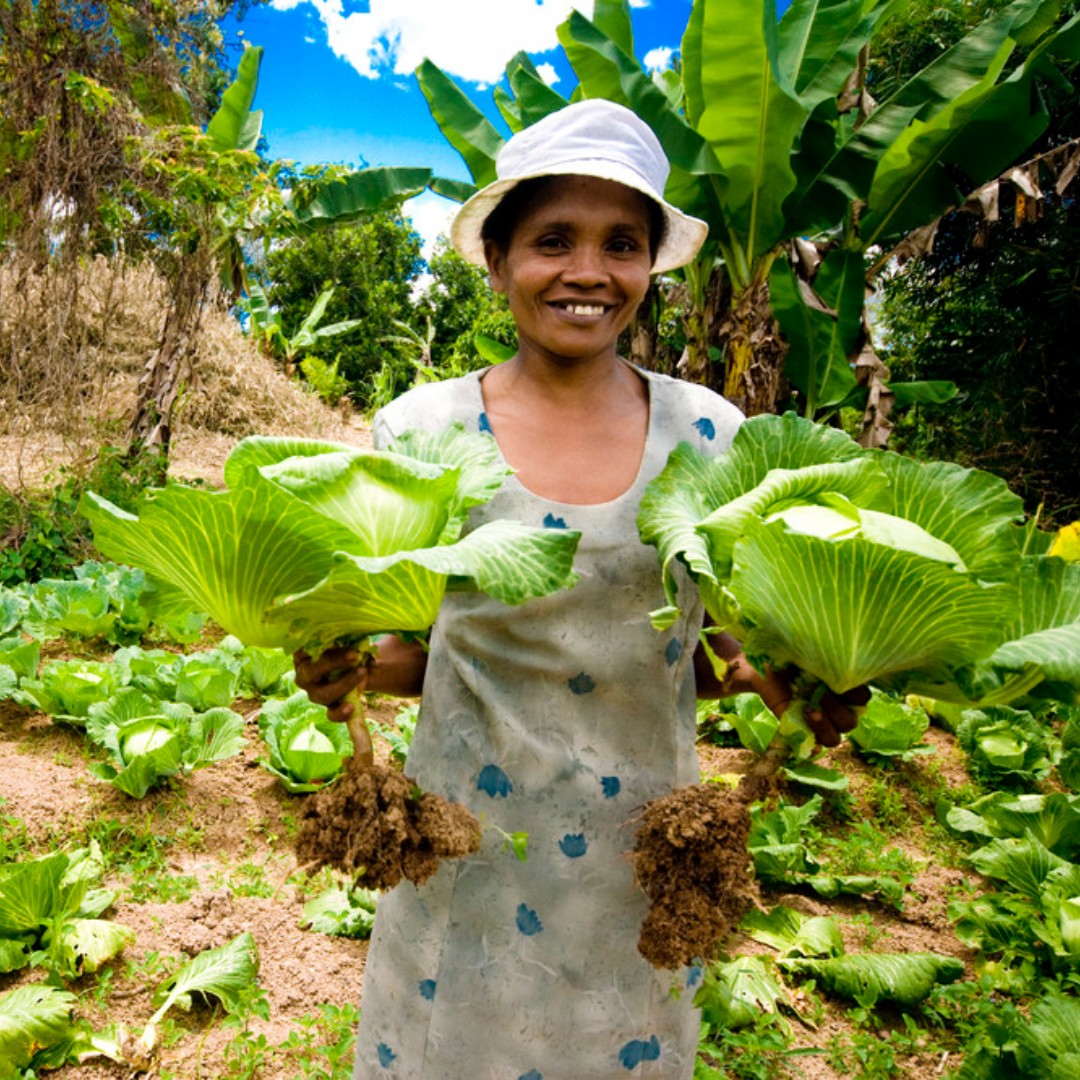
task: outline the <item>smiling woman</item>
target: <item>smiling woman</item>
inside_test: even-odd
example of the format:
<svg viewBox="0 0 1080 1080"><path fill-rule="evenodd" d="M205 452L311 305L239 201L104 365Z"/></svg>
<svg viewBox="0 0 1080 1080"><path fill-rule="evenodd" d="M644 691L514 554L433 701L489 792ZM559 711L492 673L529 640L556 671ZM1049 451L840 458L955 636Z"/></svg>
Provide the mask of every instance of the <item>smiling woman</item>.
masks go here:
<svg viewBox="0 0 1080 1080"><path fill-rule="evenodd" d="M426 654L394 638L383 643L374 666L342 678L343 657L330 653L299 674L300 682L340 720L348 713L339 698L349 687L424 695L407 768L423 788L460 802L493 825L477 854L442 868L424 886L393 889L380 903L365 979L355 1076L408 1078L502 1076L535 1080L611 1080L628 1074L684 1080L692 1074L699 1024L692 1002L695 970L656 971L637 953L637 941L647 906L625 854L632 846L634 809L696 778L695 694L720 689L695 662L703 608L688 578L678 622L657 634L647 614L664 603L656 554L637 539L636 517L644 490L680 440L713 457L726 451L742 418L734 407L705 388L637 369L618 356L617 342L648 288L650 273L691 259L707 230L668 205L662 195L668 167L654 134L634 113L607 101L572 104L513 137L498 156L498 180L465 203L450 232L460 254L489 268L493 287L506 293L518 328L519 348L514 358L487 370L410 391L377 414L374 439L381 445L411 428L437 430L454 421L488 435L514 472L489 505L471 510L467 530L501 517L580 532L577 586L515 610L483 596L446 595ZM727 683L729 691L754 687L777 703L785 688L750 675ZM530 835L524 863L505 852L499 831Z"/></svg>

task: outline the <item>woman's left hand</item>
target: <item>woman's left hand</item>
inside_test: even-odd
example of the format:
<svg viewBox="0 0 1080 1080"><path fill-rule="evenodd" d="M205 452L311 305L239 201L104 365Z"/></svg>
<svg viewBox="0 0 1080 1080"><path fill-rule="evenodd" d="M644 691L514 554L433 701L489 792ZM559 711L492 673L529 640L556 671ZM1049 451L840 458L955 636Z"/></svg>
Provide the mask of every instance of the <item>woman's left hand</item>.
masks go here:
<svg viewBox="0 0 1080 1080"><path fill-rule="evenodd" d="M726 633L713 638L713 649L728 665L723 683L718 682L702 649L702 662L695 655L695 666L698 673L698 697L723 696L745 692L756 692L773 713L780 717L795 697L791 682L781 673L769 667L763 676L750 664L736 639ZM816 705L806 707L803 716L819 744L828 748L839 745L842 735L852 731L858 723L856 709L866 704L870 697L869 687L861 686L839 695L827 690Z"/></svg>

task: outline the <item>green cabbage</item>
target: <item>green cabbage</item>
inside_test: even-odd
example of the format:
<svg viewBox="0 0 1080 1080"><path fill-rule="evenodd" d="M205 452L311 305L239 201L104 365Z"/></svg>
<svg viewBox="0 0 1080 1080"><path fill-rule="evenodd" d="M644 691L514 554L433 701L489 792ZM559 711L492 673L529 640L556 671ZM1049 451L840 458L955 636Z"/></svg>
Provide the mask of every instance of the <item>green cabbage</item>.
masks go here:
<svg viewBox="0 0 1080 1080"><path fill-rule="evenodd" d="M504 521L489 522L460 537L469 508L490 499L508 472L491 438L469 434L458 425L436 435L407 433L385 453L308 440L249 438L236 445L224 468L228 490L215 492L175 485L145 493L134 516L89 492L79 506L92 523L96 546L111 559L143 569L161 604L182 597L186 606L204 612L247 645L317 652L340 640L358 642L382 632L419 633L431 627L447 587L475 587L510 605L573 584L572 557L580 534L569 530L541 529Z"/></svg>
<svg viewBox="0 0 1080 1080"><path fill-rule="evenodd" d="M790 415L755 417L742 425L727 455L708 459L684 442L672 452L665 469L648 487L638 519L641 538L658 548L669 606L653 615L658 626L670 625L677 613L679 583L687 571L696 582L712 620L741 639L749 656L796 667L840 694L863 684L966 703L1004 703L1035 690L1071 699L1080 691L1080 565L1026 551L1042 549L1021 526L1023 504L998 477L945 462L921 463L889 452L862 449L843 433Z"/></svg>

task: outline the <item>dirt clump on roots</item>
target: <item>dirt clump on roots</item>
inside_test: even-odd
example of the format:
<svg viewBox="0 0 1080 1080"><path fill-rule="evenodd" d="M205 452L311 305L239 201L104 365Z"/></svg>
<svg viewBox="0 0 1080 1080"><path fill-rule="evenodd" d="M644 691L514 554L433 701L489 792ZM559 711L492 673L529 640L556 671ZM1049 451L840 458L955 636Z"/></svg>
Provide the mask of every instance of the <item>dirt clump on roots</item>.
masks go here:
<svg viewBox="0 0 1080 1080"><path fill-rule="evenodd" d="M331 787L309 799L303 811L296 846L297 860L316 869L328 865L355 876L368 889L390 889L406 878L419 886L434 874L443 859L461 857L479 850L482 826L468 808L431 793L418 793L412 781L394 768L378 764L368 769L350 769Z"/></svg>
<svg viewBox="0 0 1080 1080"><path fill-rule="evenodd" d="M724 790L708 783L682 787L644 806L632 856L636 879L652 904L641 929L638 945L640 954L656 968L674 969L712 959L746 912L757 903L758 897L747 851L750 825L748 805L743 791Z"/></svg>

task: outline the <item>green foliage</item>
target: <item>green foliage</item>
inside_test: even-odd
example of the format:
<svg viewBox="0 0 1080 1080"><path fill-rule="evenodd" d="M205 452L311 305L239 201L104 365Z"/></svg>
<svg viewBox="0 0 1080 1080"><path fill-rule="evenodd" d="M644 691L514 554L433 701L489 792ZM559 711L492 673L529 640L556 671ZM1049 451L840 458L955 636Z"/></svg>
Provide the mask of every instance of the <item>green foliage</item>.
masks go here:
<svg viewBox="0 0 1080 1080"><path fill-rule="evenodd" d="M860 751L868 760L880 762L892 758L908 759L913 753L926 752L930 749L919 742L929 726L929 718L924 709L907 705L893 697L875 690L865 709L860 714L857 726L850 736Z"/></svg>
<svg viewBox="0 0 1080 1080"><path fill-rule="evenodd" d="M763 882L789 886L802 885L827 898L839 895L878 895L899 908L903 905L905 887L913 880L914 874L910 860L890 858L879 834L864 838L869 842L864 844L856 831L843 838L827 843L813 824L823 805L822 797L818 794L800 807L781 800L776 809L752 808L749 845L756 876Z"/></svg>
<svg viewBox="0 0 1080 1080"><path fill-rule="evenodd" d="M305 903L300 926L314 932L355 939L366 939L371 936L378 894L370 890L335 883Z"/></svg>
<svg viewBox="0 0 1080 1080"><path fill-rule="evenodd" d="M1050 773L1057 755L1057 741L1046 727L1030 713L1000 706L990 706L979 710L964 710L956 732L958 743L970 755L972 774L988 787L1029 787Z"/></svg>
<svg viewBox="0 0 1080 1080"><path fill-rule="evenodd" d="M302 689L284 700L268 700L259 713L260 734L269 751L269 758L260 758L260 764L279 778L290 793L297 794L319 790L341 774L345 760L352 756L354 748L347 728L328 719L326 708L309 700Z"/></svg>
<svg viewBox="0 0 1080 1080"><path fill-rule="evenodd" d="M372 729L389 743L391 757L400 767L404 767L419 715L419 704L412 704L399 708L392 725L383 724L376 721L371 722Z"/></svg>
<svg viewBox="0 0 1080 1080"><path fill-rule="evenodd" d="M1010 188L1001 194L1003 220L982 238L971 215L958 214L945 220L937 235L933 252L907 264L902 272L886 280L881 311L890 370L903 378L950 379L960 387L960 398L946 406L919 405L896 427L895 446L913 453L972 464L1004 476L1022 496L1029 514L1041 510L1046 519L1063 525L1076 516L1080 501L1080 479L1063 449L1080 441L1080 393L1070 362L1079 327L1072 254L1080 240L1080 206L1075 198L1060 200L1050 197L1039 221L1011 225ZM1074 121L1069 135L1080 131Z"/></svg>
<svg viewBox="0 0 1080 1080"><path fill-rule="evenodd" d="M0 971L16 971L28 965L41 966L67 980L95 971L135 939L131 929L99 918L112 904L116 895L98 887L104 868L100 848L94 843L89 848L53 854L0 865Z"/></svg>
<svg viewBox="0 0 1080 1080"><path fill-rule="evenodd" d="M81 507L93 519L96 546L129 563L140 566L163 592L184 598L188 607L204 608L224 630L255 646L321 651L336 641L360 641L378 632L419 633L431 627L451 576L508 603L519 603L573 583L572 558L580 534L496 520L461 536L468 507L490 500L507 472L492 441L455 426L437 434L405 433L386 451L366 451L316 440L249 438L235 446L224 467L228 491L211 493L171 487L147 495L136 518L90 492Z"/></svg>
<svg viewBox="0 0 1080 1080"><path fill-rule="evenodd" d="M102 445L92 466L84 474L61 470L59 483L44 491L14 496L0 487L0 586L67 576L76 564L84 561L91 552L91 537L87 522L76 510L84 490L96 489L124 509L130 509L141 490L150 484L165 482L165 463L159 455L148 454L129 461L116 447Z"/></svg>
<svg viewBox="0 0 1080 1080"><path fill-rule="evenodd" d="M124 687L108 700L89 707L87 737L110 753L111 762L91 764L88 771L134 798L142 798L153 787L172 776L183 775L239 753L245 746L242 717L226 708L216 706L196 714L190 704L165 702L151 698L135 687Z"/></svg>
<svg viewBox="0 0 1080 1080"><path fill-rule="evenodd" d="M394 320L408 320L412 314L411 285L421 270L419 237L400 215L390 211L377 213L357 223L287 240L272 247L266 258L267 299L280 313L282 335L289 341L299 333L303 319L329 284L335 289L324 311L328 324L359 320L348 336L315 338L307 349L307 356L325 365L321 372L309 364L317 381L332 368L336 377L348 384L350 397L360 408L366 407L376 375L388 350L380 341L394 333Z"/></svg>

